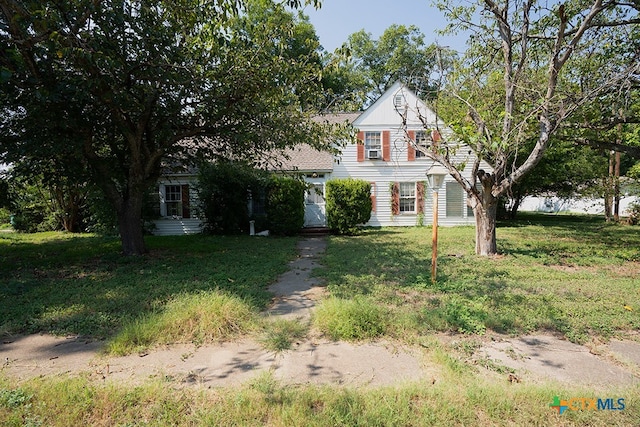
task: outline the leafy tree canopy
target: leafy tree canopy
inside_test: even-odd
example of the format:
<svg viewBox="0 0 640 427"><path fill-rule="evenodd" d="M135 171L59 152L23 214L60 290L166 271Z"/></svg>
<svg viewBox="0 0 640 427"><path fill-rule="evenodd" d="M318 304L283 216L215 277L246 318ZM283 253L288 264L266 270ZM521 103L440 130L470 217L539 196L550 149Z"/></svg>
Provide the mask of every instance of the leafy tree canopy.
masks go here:
<svg viewBox="0 0 640 427"><path fill-rule="evenodd" d="M230 158L252 161L271 150L285 147L302 140L321 146L329 130L311 120L320 69L314 38L309 24L287 12L284 5L262 0L171 1L81 0L70 2L23 0L0 0L0 95L2 102L0 117L0 161L14 162L32 158L35 171L44 159L61 158L77 168L85 167L116 211L125 254L139 254L145 252L141 222L141 204L147 188L155 182L167 161L185 162L197 158ZM286 5L300 7L303 1L289 0Z"/></svg>
<svg viewBox="0 0 640 427"><path fill-rule="evenodd" d="M481 0L463 5L453 1L444 0L436 3L450 21L449 32L463 29L472 33L467 52L450 72L440 79L442 92L447 98L436 103L440 108L438 113L454 126L458 140L445 140L427 150L425 154L447 167L450 173L465 189L476 219L476 250L478 254L491 255L497 252L495 229L496 208L499 198L507 194L538 165L563 126L570 122L595 100L637 81L639 68L637 43L633 42L630 47L625 42L633 38L640 20L638 4L613 1L570 1L550 4L542 1L496 0ZM462 176L452 155L459 148L462 141L478 154L471 179ZM490 165L491 170L481 166L483 160ZM442 114L447 109L458 114Z"/></svg>
<svg viewBox="0 0 640 427"><path fill-rule="evenodd" d="M395 82L401 80L421 96L430 98L432 87L429 83L429 78L439 62L449 63L452 54L447 51L441 51L433 44L427 45L424 40L424 34L415 26L394 25L387 28L377 41L363 29L349 36L347 42L330 57L329 61L338 67L333 77L352 91L349 101L361 108L373 102Z"/></svg>

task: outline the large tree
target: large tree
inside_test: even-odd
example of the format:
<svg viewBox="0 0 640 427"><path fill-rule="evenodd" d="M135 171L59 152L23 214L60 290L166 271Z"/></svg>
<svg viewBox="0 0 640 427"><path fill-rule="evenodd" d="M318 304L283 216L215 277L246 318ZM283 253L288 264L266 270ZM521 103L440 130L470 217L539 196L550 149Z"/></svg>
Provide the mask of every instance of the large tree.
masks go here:
<svg viewBox="0 0 640 427"><path fill-rule="evenodd" d="M583 197L593 197L596 189L606 177L608 160L601 150L594 150L586 146L577 147L572 144L555 139L551 143L544 156L536 166L533 172L523 176L505 195L508 202L505 206L509 218L514 219L523 200L529 196L546 196L553 195L563 199L567 199Z"/></svg>
<svg viewBox="0 0 640 427"><path fill-rule="evenodd" d="M356 103L358 108L369 105L377 99L392 85L400 79L413 90L421 96L430 97L429 74L436 64L437 59L435 54L437 50L435 45L425 43L424 34L415 26L407 26L394 24L387 28L378 39L373 39L371 33L361 30L350 35L346 43L331 56L331 61L337 65L337 70L334 74L335 78L351 90L348 99L350 106Z"/></svg>
<svg viewBox="0 0 640 427"><path fill-rule="evenodd" d="M424 152L431 158L444 165L465 190L476 219L476 254L491 255L497 253L496 234L496 217L499 198L507 193L540 162L554 134L580 107L594 100L608 88L618 85L638 73L638 52L630 52L624 47L625 38L619 36L620 29L631 28L640 22L637 8L625 2L596 0L548 4L534 0L481 0L468 6L459 6L452 1L443 1L438 4L450 21L452 30L462 29L472 32L467 53L456 72L449 74L444 81L449 102L458 102L466 111L466 120L455 121L455 117L447 117L457 131L455 138L444 134L444 139ZM477 155L471 178L462 176L451 155L460 147L460 141L470 146ZM606 50L612 61L599 63L600 67L589 67L589 78L598 83L585 90L580 90L581 68L596 53ZM492 170L481 169L481 160L490 163Z"/></svg>
<svg viewBox="0 0 640 427"><path fill-rule="evenodd" d="M146 252L142 231L141 212L145 193L161 174L163 163L203 158L254 159L264 152L302 141L322 143L324 128L310 119L313 112L305 108L318 86L317 38L307 37L301 42L294 35L308 33L308 25L299 32L300 21L285 11L285 5L259 0L174 1L96 0L45 1L39 0L0 0L0 78L2 105L0 124L0 161L11 162L30 158L37 169L37 159L50 159L61 154L91 171L91 178L102 190L117 214L124 254L135 255ZM269 19L250 19L252 7ZM286 4L299 8L302 0L286 0Z"/></svg>

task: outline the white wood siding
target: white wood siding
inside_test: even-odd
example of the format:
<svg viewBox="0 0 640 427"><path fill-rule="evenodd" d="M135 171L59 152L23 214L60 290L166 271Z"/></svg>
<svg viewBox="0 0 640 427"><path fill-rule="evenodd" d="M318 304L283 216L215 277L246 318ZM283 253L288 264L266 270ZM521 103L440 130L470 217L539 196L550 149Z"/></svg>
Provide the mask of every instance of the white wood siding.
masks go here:
<svg viewBox="0 0 640 427"><path fill-rule="evenodd" d="M427 182L426 172L434 163L431 159L418 158L414 161L407 161L406 143L402 137L392 130L391 137L391 160L387 162L380 160L365 160L361 162L357 161L356 146L352 144L344 148L342 156L338 156L330 179L351 177L375 183L376 209L367 225L374 226L412 226L419 225L420 216L416 214L406 214L392 215L392 206L391 187L394 182ZM474 217L468 218L466 208L462 217L446 218L446 182L456 182L452 177L447 176L444 184L438 193L439 211L439 223L447 225L474 224ZM424 226L432 223L432 190L425 185L425 205L423 221ZM469 177L471 173L472 164L468 164L462 175ZM464 197L460 186L460 197Z"/></svg>
<svg viewBox="0 0 640 427"><path fill-rule="evenodd" d="M408 109L408 130L425 130L415 111L418 111L429 120L430 128L436 128L436 116L411 92L397 84L389 90L354 122L354 126L361 131L390 131L390 142L391 156L390 161L372 160L357 161L357 147L354 143L344 147L340 156L336 156L331 178L344 178L349 177L365 180L376 184L376 207L367 226L416 226L421 222L425 225L432 224L432 191L426 184L427 179L426 172L436 163L430 159L419 157L412 161L408 161L408 144L397 108L394 104L395 94L402 94ZM424 215L402 213L398 215L392 215L392 206L391 187L394 182L421 182L425 182L425 204ZM461 216L447 217L446 192L447 182L457 183L451 176L447 176L443 185L438 194L439 210L438 208L439 224L450 225L475 224L473 216L469 216L466 208L462 210ZM470 178L475 157L468 146L460 146L450 157L455 164L466 163L462 175ZM445 139L449 139L453 133L440 121L437 125ZM459 193L466 207L466 195L458 184ZM489 165L482 163L485 169L490 170Z"/></svg>
<svg viewBox="0 0 640 427"><path fill-rule="evenodd" d="M152 230L152 234L157 235L176 235L201 233L204 225L199 210L199 202L196 190L197 180L197 176L187 175L166 177L158 181L158 196L160 200L160 211L161 217L152 221L155 226ZM165 201L165 185L189 185L189 206L190 218L186 218L166 216L167 212Z"/></svg>

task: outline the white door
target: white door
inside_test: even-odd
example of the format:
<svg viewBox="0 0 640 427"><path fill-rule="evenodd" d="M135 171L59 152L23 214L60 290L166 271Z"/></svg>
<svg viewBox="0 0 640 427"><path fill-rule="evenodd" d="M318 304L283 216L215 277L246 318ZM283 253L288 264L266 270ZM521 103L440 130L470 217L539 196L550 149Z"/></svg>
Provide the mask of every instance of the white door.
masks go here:
<svg viewBox="0 0 640 427"><path fill-rule="evenodd" d="M324 192L324 183L316 182L311 184L311 188L307 191L305 201L305 216L304 227L323 227L327 225L326 218Z"/></svg>

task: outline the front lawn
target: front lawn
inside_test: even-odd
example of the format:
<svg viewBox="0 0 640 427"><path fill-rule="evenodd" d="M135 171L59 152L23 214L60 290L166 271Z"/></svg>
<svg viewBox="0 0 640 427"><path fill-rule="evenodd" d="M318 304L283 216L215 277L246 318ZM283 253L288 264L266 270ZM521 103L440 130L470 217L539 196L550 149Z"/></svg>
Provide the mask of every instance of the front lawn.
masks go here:
<svg viewBox="0 0 640 427"><path fill-rule="evenodd" d="M353 338L353 330L342 335L335 330L346 325L327 326L327 318L337 319L349 300L357 299L359 310L368 305L381 307L387 314L367 323L378 333L411 340L434 331L451 331L469 334L482 334L489 330L512 335L545 330L561 333L572 341L581 343L591 338L607 338L640 329L640 228L605 223L598 217L529 215L516 222L502 224L497 233L500 255L489 258L474 256L474 229L470 227L440 228L437 283L431 282L431 228L389 228L366 231L355 237L331 237L324 263L326 268L317 272L326 279L332 298L319 307L317 323L326 332L336 337ZM363 315L345 316L345 324L358 324Z"/></svg>
<svg viewBox="0 0 640 427"><path fill-rule="evenodd" d="M549 407L555 397L594 396L594 389L551 382L510 383L503 377L485 377L461 355L476 339L460 339L458 347L441 342L431 333L445 331L482 335L490 330L515 334L539 330L556 330L576 342L626 334L640 327L640 228L605 224L599 218L530 216L498 228L498 242L502 255L488 259L473 255L473 227L442 228L440 232L439 271L436 285L430 284L431 229L421 228L368 230L355 237L330 237L323 268L315 273L325 277L331 295L316 309L315 325L331 337L358 340L384 335L421 344L426 358L438 367L437 379L380 388L356 388L334 385L320 386L283 384L267 372L247 384L221 389L186 388L166 377L151 379L139 385L93 381L88 374L40 377L17 381L0 373L0 424L10 426L37 425L230 425L416 425L553 425L576 426L633 425L640 417L640 391L637 385L622 388L612 384L604 395L625 398L625 411L568 411L561 415ZM199 343L250 333L270 297L266 289L295 254L296 239L188 236L147 238L150 254L136 259L119 256L119 242L114 238L47 233L32 235L1 233L0 238L0 334L43 332L80 334L110 339L115 353L170 340L188 340ZM276 349L287 348L282 339L305 331L291 330L291 324L276 324L269 338ZM175 328L189 332L181 337L172 335ZM219 318L226 318L223 330L217 328Z"/></svg>
<svg viewBox="0 0 640 427"><path fill-rule="evenodd" d="M150 253L143 257L126 257L119 255L120 243L116 238L91 235L75 235L60 233L40 233L36 234L2 233L0 237L0 334L31 333L76 334L98 338L112 338L123 332L133 340L138 339L131 331L137 325L146 325L152 329L162 324L175 325L175 318L189 323L188 317L203 307L210 311L213 304L223 310L233 307L242 307L242 318L246 319L248 311L256 313L265 308L271 297L266 288L287 268L287 262L295 256L296 238L281 238L265 239L246 236L223 237L197 236L146 237ZM207 331L194 335L194 331L186 331L186 340L210 341L211 334ZM156 330L154 336L181 340L172 331ZM139 342L132 345L153 344Z"/></svg>
<svg viewBox="0 0 640 427"><path fill-rule="evenodd" d="M590 337L607 338L640 329L640 228L605 223L599 218L584 216L554 216L534 215L503 225L498 229L499 256L487 259L473 255L474 228L470 227L440 228L438 278L434 286L430 278L431 232L430 227L370 229L355 237L330 236L326 255L322 261L326 268L315 272L326 279L331 298L317 308L316 325L331 337L355 339L387 335L411 341L435 331L451 331L479 335L489 330L511 334L548 330L558 332L575 342L584 342ZM210 300L216 299L226 308L242 303L248 311L259 312L271 299L266 289L287 267L287 263L295 254L295 238L208 237L204 236L147 237L150 254L142 258L121 257L117 238L90 235L0 233L0 333L36 333L77 334L110 339L123 332L130 337L132 325L170 323L181 318L180 307L193 311L193 301L211 311ZM212 341L205 331L201 336L188 336L187 340ZM165 338L173 334L158 332Z"/></svg>

